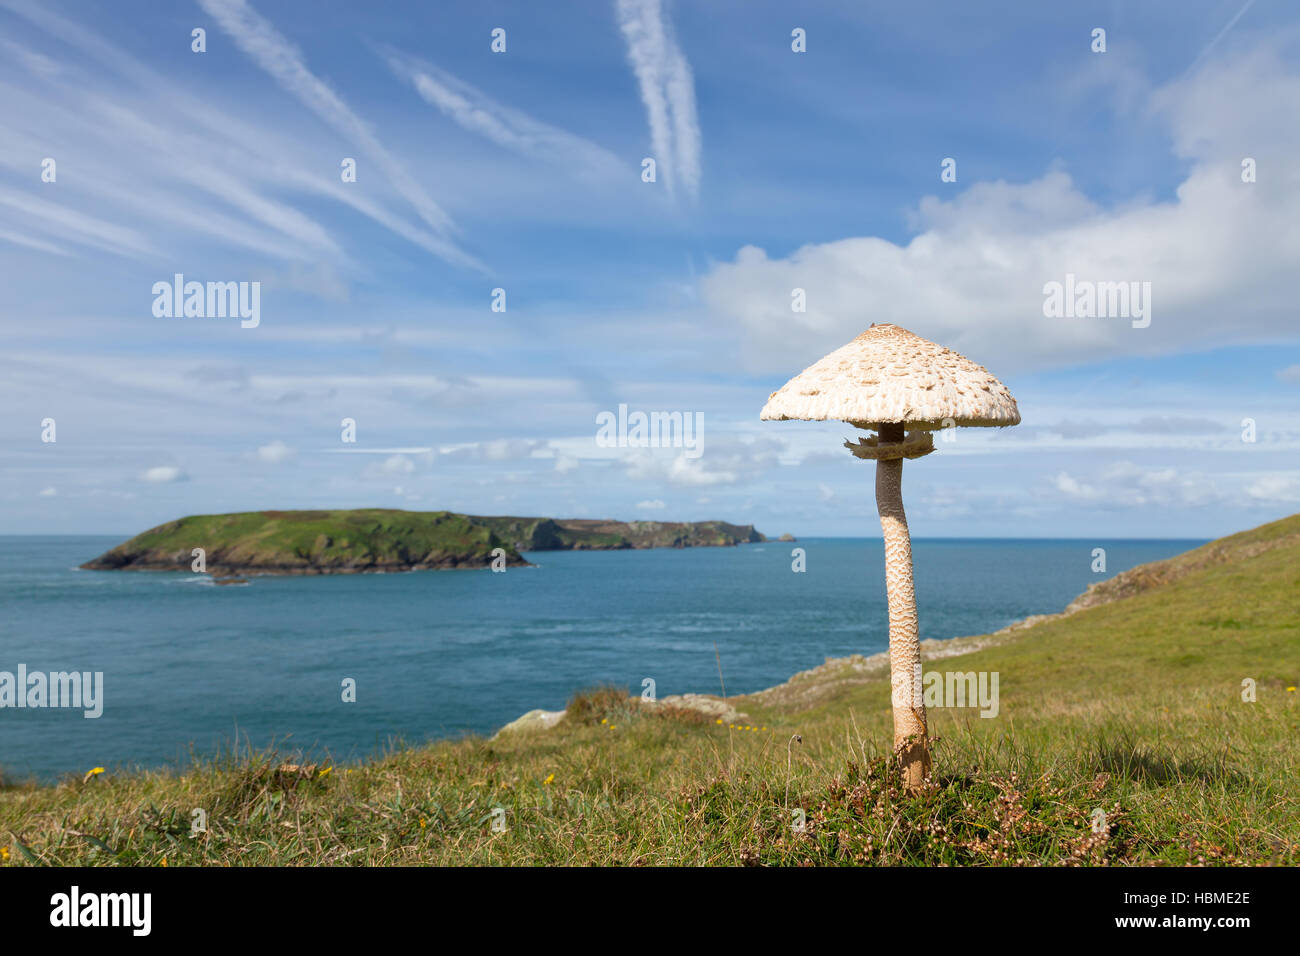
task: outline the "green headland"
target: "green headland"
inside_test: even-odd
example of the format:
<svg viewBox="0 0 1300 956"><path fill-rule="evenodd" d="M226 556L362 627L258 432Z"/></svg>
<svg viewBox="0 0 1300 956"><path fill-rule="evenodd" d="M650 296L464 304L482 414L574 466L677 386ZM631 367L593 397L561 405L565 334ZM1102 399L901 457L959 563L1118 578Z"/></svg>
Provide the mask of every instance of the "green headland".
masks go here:
<svg viewBox="0 0 1300 956"><path fill-rule="evenodd" d="M751 526L712 521L690 523L474 516L444 511L416 512L388 509L266 511L184 517L147 530L81 566L89 570L192 571L195 549L202 549L207 572L218 575L365 573L488 567L496 552L510 566L527 565L520 551L587 550L669 547L726 546L767 540Z"/></svg>

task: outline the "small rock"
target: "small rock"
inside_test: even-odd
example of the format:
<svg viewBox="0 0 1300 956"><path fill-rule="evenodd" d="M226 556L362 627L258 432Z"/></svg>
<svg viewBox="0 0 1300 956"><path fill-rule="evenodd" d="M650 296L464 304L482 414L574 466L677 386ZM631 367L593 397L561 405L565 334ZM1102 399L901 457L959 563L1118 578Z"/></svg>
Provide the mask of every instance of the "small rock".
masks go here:
<svg viewBox="0 0 1300 956"><path fill-rule="evenodd" d="M737 711L726 701L713 696L694 693L687 693L679 695L670 695L655 701L642 702L646 706L665 705L698 711L712 717L721 719L728 724L748 716Z"/></svg>
<svg viewBox="0 0 1300 956"><path fill-rule="evenodd" d="M534 709L504 726L494 735L493 740L508 732L529 732L549 729L556 725L565 715L565 711L549 711L541 709Z"/></svg>

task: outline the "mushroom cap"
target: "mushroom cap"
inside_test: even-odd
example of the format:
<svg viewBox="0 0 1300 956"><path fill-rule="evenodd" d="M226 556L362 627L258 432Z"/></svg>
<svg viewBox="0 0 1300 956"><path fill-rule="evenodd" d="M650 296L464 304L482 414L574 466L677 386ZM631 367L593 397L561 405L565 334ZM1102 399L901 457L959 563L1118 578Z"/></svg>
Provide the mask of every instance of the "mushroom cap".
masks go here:
<svg viewBox="0 0 1300 956"><path fill-rule="evenodd" d="M760 420L841 420L862 428L877 429L883 423L905 423L910 429L923 431L955 426L1014 426L1021 421L1017 404L1006 387L983 367L953 351L892 324L874 324L855 339L816 362L772 394L760 414Z"/></svg>

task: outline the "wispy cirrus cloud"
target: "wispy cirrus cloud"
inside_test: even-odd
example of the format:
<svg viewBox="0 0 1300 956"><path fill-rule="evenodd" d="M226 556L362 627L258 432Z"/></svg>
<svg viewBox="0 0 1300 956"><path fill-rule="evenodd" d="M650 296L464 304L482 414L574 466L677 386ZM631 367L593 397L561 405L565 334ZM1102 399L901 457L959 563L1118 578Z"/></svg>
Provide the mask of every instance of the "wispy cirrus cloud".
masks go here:
<svg viewBox="0 0 1300 956"><path fill-rule="evenodd" d="M39 53L27 49L19 44L7 39L0 38L0 47L4 48L7 56L20 63L30 72L38 76L47 78L55 76L60 72L61 68L57 62Z"/></svg>
<svg viewBox="0 0 1300 956"><path fill-rule="evenodd" d="M4 39L0 73L0 168L10 169L21 188L10 195L8 225L0 240L40 251L69 255L75 245L103 251L106 240L117 254L146 259L159 253L122 222L137 226L171 254L189 240L211 241L285 261L349 261L337 238L292 203L303 194L326 197L351 208L428 253L460 266L479 264L453 245L446 234L391 206L408 202L395 180L391 198L350 189L335 176L318 173L304 157L320 146L221 109L208 97L190 94L175 77L164 76L78 22L59 16L54 7L21 0L0 0L0 9L27 21L59 44L43 51L18 40ZM57 191L47 186L42 197L34 197L29 173L32 156L52 156L78 172L74 179L60 178ZM47 197L67 198L70 190L78 192L71 205ZM14 84L3 82L4 73L14 74ZM165 127L152 117L166 115ZM80 56L67 57L64 45Z"/></svg>
<svg viewBox="0 0 1300 956"><path fill-rule="evenodd" d="M32 236L17 233L7 230L0 230L0 241L22 246L39 251L61 256L68 256L68 251L54 244Z"/></svg>
<svg viewBox="0 0 1300 956"><path fill-rule="evenodd" d="M390 49L383 49L381 54L394 74L412 85L421 98L465 129L482 136L504 148L527 156L570 168L576 175L618 176L625 166L612 152L586 139L536 119L519 110L498 103L482 91L435 65Z"/></svg>
<svg viewBox="0 0 1300 956"><path fill-rule="evenodd" d="M7 209L7 218L15 214L24 217L65 239L89 245L111 254L122 254L126 252L149 252L151 247L147 240L134 230L118 226L59 204L34 197L19 191L0 187L0 207ZM35 237L17 236L18 242L40 250L45 244Z"/></svg>
<svg viewBox="0 0 1300 956"><path fill-rule="evenodd" d="M9 96L11 86L0 82L0 96L9 106L0 121L0 168L9 170L21 188L4 191L9 223L23 225L27 233L3 238L46 252L51 239L134 259L159 256L159 245L146 240L136 226L156 237L169 228L283 259L318 259L322 253L342 254L316 222L230 175L229 168L258 168L256 160L220 155L211 137L173 122L166 130L135 112L122 92L88 92L86 75L63 75L43 81L40 95ZM54 156L65 171L70 165L77 174L36 190L28 173L32 156ZM193 189L169 188L174 183Z"/></svg>
<svg viewBox="0 0 1300 956"><path fill-rule="evenodd" d="M352 110L332 88L310 70L301 51L289 41L267 20L243 0L198 0L199 4L252 60L290 93L340 133L358 144L415 210L418 216L441 237L439 254L454 264L484 269L480 262L460 249L448 237L456 231L451 218L428 194L381 142L366 122Z"/></svg>
<svg viewBox="0 0 1300 956"><path fill-rule="evenodd" d="M646 109L657 167L670 194L674 194L678 183L693 200L698 196L701 173L701 137L696 108L692 70L674 37L661 0L616 0L616 15L628 49L628 57L639 84L641 96Z"/></svg>

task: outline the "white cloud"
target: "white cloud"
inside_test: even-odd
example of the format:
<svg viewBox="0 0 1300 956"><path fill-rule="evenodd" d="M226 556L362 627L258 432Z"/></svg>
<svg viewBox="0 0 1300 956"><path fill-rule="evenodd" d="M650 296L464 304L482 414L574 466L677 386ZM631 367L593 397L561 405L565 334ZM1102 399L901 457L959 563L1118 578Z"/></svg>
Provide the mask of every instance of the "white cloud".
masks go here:
<svg viewBox="0 0 1300 956"><path fill-rule="evenodd" d="M925 515L931 519L948 519L958 517L969 517L979 511L979 500L989 496L974 489L935 488L921 499Z"/></svg>
<svg viewBox="0 0 1300 956"><path fill-rule="evenodd" d="M1064 471L1057 473L1052 479L1052 485L1060 495L1069 500L1092 503L1104 508L1172 507L1176 506L1199 507L1226 500L1211 478L1201 474L1184 473L1174 468L1145 468L1125 460L1103 470L1098 479L1089 482L1080 480Z"/></svg>
<svg viewBox="0 0 1300 956"><path fill-rule="evenodd" d="M664 501L656 499L644 500L639 502L634 506L636 510L640 511L651 510L663 510L666 506Z"/></svg>
<svg viewBox="0 0 1300 956"><path fill-rule="evenodd" d="M482 458L489 461L507 461L530 456L533 449L545 443L533 441L513 441L509 439L497 439L480 443L479 450Z"/></svg>
<svg viewBox="0 0 1300 956"><path fill-rule="evenodd" d="M364 477L386 477L408 475L415 472L416 466L412 460L404 455L399 454L388 457L381 463L372 464L363 470Z"/></svg>
<svg viewBox="0 0 1300 956"><path fill-rule="evenodd" d="M1300 364L1296 364L1280 370L1277 373L1277 377L1280 381L1296 384L1300 384Z"/></svg>
<svg viewBox="0 0 1300 956"><path fill-rule="evenodd" d="M54 487L46 487L39 492L39 496L44 497L52 497L57 496L58 492Z"/></svg>
<svg viewBox="0 0 1300 956"><path fill-rule="evenodd" d="M1282 105L1300 100L1300 72L1269 44L1151 93L1145 107L1164 126L1190 169L1171 200L1142 197L1105 209L1084 194L1065 171L1056 168L1028 183L979 182L948 199L924 198L913 215L919 234L902 245L877 237L857 237L806 246L774 260L761 249L747 245L700 280L705 304L738 323L752 368L790 372L853 338L872 322L893 322L991 365L994 373L1103 358L1275 341L1295 337L1293 275L1300 252L1300 167L1284 158L1300 153L1300 126L1275 121ZM1136 329L1127 318L1048 318L1043 315L1044 284L1064 281L1068 272L1081 280L1151 282L1151 325ZM1261 165L1257 183L1242 183L1242 155L1253 155ZM791 295L794 288L806 289L807 312L791 312Z"/></svg>
<svg viewBox="0 0 1300 956"><path fill-rule="evenodd" d="M0 230L0 240L55 255L66 256L68 252L55 244L30 236L16 233L6 230Z"/></svg>
<svg viewBox="0 0 1300 956"><path fill-rule="evenodd" d="M439 448L439 455L444 457L470 459L495 462L515 461L533 458L551 458L554 453L548 441L537 439L500 438L490 440L443 447Z"/></svg>
<svg viewBox="0 0 1300 956"><path fill-rule="evenodd" d="M590 141L535 119L520 111L498 103L481 91L446 71L430 64L398 53L389 53L386 57L389 67L400 77L411 83L422 98L464 128L512 151L569 168L577 178L585 178L594 175L613 178L623 172L626 165L606 149Z"/></svg>
<svg viewBox="0 0 1300 956"><path fill-rule="evenodd" d="M139 476L143 481L154 483L170 483L189 480L187 476L181 468L173 466L157 466L148 469Z"/></svg>
<svg viewBox="0 0 1300 956"><path fill-rule="evenodd" d="M629 479L661 482L680 487L701 487L732 484L758 479L763 472L777 465L786 443L774 438L742 439L714 437L697 458L690 458L685 451L666 455L662 450L636 449L623 457Z"/></svg>
<svg viewBox="0 0 1300 956"><path fill-rule="evenodd" d="M118 226L93 216L13 190L0 187L0 206L8 207L7 219L15 215L39 225L63 239L87 245L115 255L154 253L147 239L134 230ZM23 244L31 246L42 241L23 236Z"/></svg>
<svg viewBox="0 0 1300 956"><path fill-rule="evenodd" d="M668 456L646 450L629 454L625 457L627 477L631 479L666 483L678 486L706 486L720 484L732 484L739 480L739 472L723 467L718 467L716 462L707 463L699 459L688 459L684 453Z"/></svg>
<svg viewBox="0 0 1300 956"><path fill-rule="evenodd" d="M286 136L279 126L255 125L211 105L211 98L188 95L174 77L160 74L106 41L96 31L56 15L49 6L4 0L2 4L79 53L9 100L0 163L25 172L30 154L53 155L78 170L77 186L113 209L117 221L141 225L141 232L162 242L169 255L176 251L175 236L162 234L167 227L283 260L319 263L324 255L355 265L318 223L280 200L287 193L311 193L348 205L431 254L446 258L449 241L442 235L392 212L380 200L313 169L309 158L327 148L322 142L303 142L300 131ZM48 217L28 208L23 226L92 246L104 243L104 223L82 216L82 201L77 212L52 205ZM108 251L140 257L156 252L137 237ZM42 249L30 234L8 231L0 239ZM28 50L17 62L49 57ZM167 116L165 126L150 117Z"/></svg>
<svg viewBox="0 0 1300 956"><path fill-rule="evenodd" d="M255 63L349 141L357 143L415 210L417 215L442 238L438 254L454 264L482 269L482 265L445 238L455 230L451 219L378 139L369 125L353 112L331 87L310 71L300 50L279 33L273 25L242 0L198 0L199 4Z"/></svg>
<svg viewBox="0 0 1300 956"><path fill-rule="evenodd" d="M1266 475L1246 486L1245 492L1252 499L1265 502L1291 504L1300 503L1300 478L1289 474L1287 475Z"/></svg>
<svg viewBox="0 0 1300 956"><path fill-rule="evenodd" d="M627 43L628 57L638 81L650 128L652 145L659 175L671 195L679 181L691 197L697 196L700 182L700 133L696 110L692 72L672 33L671 25L665 17L662 0L616 0L616 10L620 28Z"/></svg>
<svg viewBox="0 0 1300 956"><path fill-rule="evenodd" d="M1059 492L1069 498L1084 501L1091 501L1099 498L1103 495L1099 490L1089 485L1085 485L1062 470L1053 479L1053 484Z"/></svg>
<svg viewBox="0 0 1300 956"><path fill-rule="evenodd" d="M57 62L37 52L29 50L16 43L6 39L0 38L0 43L7 51L10 57L36 76L45 79L53 78L61 72L61 67Z"/></svg>
<svg viewBox="0 0 1300 956"><path fill-rule="evenodd" d="M257 453L259 459L265 462L276 464L284 462L294 456L296 450L279 440L275 440L258 448Z"/></svg>

